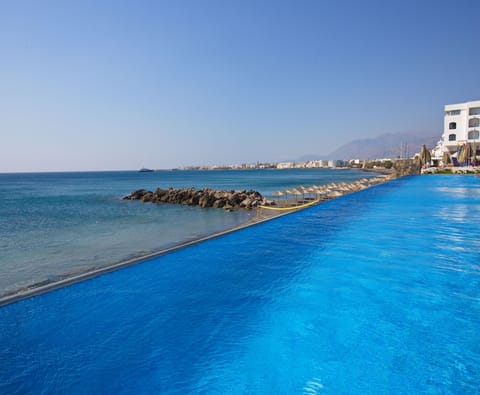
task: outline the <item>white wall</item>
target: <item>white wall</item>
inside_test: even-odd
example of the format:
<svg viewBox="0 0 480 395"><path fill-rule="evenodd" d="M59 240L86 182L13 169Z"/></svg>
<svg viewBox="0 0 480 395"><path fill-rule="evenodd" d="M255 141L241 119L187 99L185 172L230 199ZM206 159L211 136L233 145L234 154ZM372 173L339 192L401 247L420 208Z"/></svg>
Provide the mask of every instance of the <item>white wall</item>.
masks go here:
<svg viewBox="0 0 480 395"><path fill-rule="evenodd" d="M447 105L445 106L444 127L444 132L443 136L444 146L448 148L450 152L456 151L458 145L462 144L468 141L474 141L472 140L468 140L468 134L469 130L477 130L480 128L469 128L468 123L470 118L479 117L480 119L480 115L474 116L475 115L469 116L469 109L476 107L480 107L480 101L474 101L470 102ZM456 129L453 130L449 129L449 124L452 122L456 122ZM449 134L456 134L456 141L449 141ZM460 109L460 115L451 115L447 113Z"/></svg>

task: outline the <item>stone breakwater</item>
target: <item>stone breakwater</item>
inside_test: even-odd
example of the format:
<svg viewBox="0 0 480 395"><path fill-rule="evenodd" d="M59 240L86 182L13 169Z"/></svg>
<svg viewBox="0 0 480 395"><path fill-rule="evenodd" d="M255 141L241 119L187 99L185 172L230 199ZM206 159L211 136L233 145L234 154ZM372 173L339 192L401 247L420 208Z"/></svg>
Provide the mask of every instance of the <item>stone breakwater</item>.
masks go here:
<svg viewBox="0 0 480 395"><path fill-rule="evenodd" d="M226 210L236 210L243 209L250 210L262 205L263 206L275 205L274 201L268 200L261 195L258 191L250 190L237 191L215 190L207 188L200 190L194 188L184 189L177 189L171 188L165 189L157 188L154 192L143 189L138 190L123 198L125 200L139 200L143 202L179 204L193 206L217 208L222 208Z"/></svg>

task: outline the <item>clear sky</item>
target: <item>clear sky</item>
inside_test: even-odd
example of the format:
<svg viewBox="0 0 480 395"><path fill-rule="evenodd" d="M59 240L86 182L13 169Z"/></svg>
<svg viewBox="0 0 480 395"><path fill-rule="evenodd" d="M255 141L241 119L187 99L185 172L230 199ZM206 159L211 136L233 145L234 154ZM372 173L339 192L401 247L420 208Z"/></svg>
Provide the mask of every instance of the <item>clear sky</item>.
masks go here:
<svg viewBox="0 0 480 395"><path fill-rule="evenodd" d="M136 169L140 167L164 168L200 164L219 164L283 160L310 154L325 154L354 139L401 131L430 131L442 133L444 104L480 99L480 1L364 0L293 0L97 1L44 1L0 0L0 172L24 171Z"/></svg>

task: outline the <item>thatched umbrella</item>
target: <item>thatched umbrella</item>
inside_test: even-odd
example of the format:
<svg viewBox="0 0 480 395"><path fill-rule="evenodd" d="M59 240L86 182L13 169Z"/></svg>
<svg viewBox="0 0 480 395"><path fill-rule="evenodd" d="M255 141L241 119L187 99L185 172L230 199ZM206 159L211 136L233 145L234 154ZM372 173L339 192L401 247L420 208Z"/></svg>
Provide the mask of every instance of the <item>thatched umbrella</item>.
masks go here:
<svg viewBox="0 0 480 395"><path fill-rule="evenodd" d="M323 188L319 186L315 186L312 188L314 192L317 199L326 193L324 189L325 188Z"/></svg>
<svg viewBox="0 0 480 395"><path fill-rule="evenodd" d="M468 161L474 159L475 154L474 153L473 145L469 143L467 143L465 151L465 153L467 164L469 164Z"/></svg>
<svg viewBox="0 0 480 395"><path fill-rule="evenodd" d="M470 144L468 143L466 143L461 149L458 155L458 159L459 163L466 165L468 161L471 157L473 154L473 150Z"/></svg>
<svg viewBox="0 0 480 395"><path fill-rule="evenodd" d="M443 153L442 157L442 161L444 165L447 165L452 163L452 161L450 153L447 151Z"/></svg>
<svg viewBox="0 0 480 395"><path fill-rule="evenodd" d="M305 194L308 194L309 193L307 188L303 186L300 186L298 189L302 192L303 198L304 200L305 198Z"/></svg>
<svg viewBox="0 0 480 395"><path fill-rule="evenodd" d="M297 196L302 195L303 195L303 193L297 189L293 189L291 192L292 194ZM297 200L298 202L298 199Z"/></svg>
<svg viewBox="0 0 480 395"><path fill-rule="evenodd" d="M280 197L286 194L284 193L286 192L279 191L277 191L272 194L275 197Z"/></svg>
<svg viewBox="0 0 480 395"><path fill-rule="evenodd" d="M329 198L334 198L339 197L343 195L344 194L337 190L335 190L333 191L326 196Z"/></svg>
<svg viewBox="0 0 480 395"><path fill-rule="evenodd" d="M429 164L431 161L431 154L429 150L427 149L425 144L423 144L421 148L420 156L420 160L423 166L424 165Z"/></svg>
<svg viewBox="0 0 480 395"><path fill-rule="evenodd" d="M457 160L459 164L463 163L465 159L465 157L464 153L465 147L462 145L458 147L457 154Z"/></svg>
<svg viewBox="0 0 480 395"><path fill-rule="evenodd" d="M471 165L475 165L476 163L476 148L475 143L467 143L469 147L467 153L468 155L467 160L470 159L470 163Z"/></svg>
<svg viewBox="0 0 480 395"><path fill-rule="evenodd" d="M286 194L286 199L288 199L288 194L293 194L293 192L292 191L287 189L287 190L284 191L285 196Z"/></svg>
<svg viewBox="0 0 480 395"><path fill-rule="evenodd" d="M477 152L475 140L472 144L471 142L472 152L472 157L471 155L472 161L472 165L476 166L477 164L477 159L476 152Z"/></svg>

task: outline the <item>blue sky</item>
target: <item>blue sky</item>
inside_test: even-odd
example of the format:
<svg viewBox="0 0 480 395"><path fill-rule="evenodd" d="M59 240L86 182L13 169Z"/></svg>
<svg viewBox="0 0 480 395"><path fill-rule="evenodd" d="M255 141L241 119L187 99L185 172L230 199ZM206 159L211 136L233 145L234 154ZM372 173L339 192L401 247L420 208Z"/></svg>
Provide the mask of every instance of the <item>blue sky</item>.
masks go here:
<svg viewBox="0 0 480 395"><path fill-rule="evenodd" d="M444 104L480 99L480 1L305 1L228 1L0 1L0 172L21 171L136 169L140 167L165 168L198 164L218 164L284 160L310 154L325 154L354 139L404 131L431 131L441 136Z"/></svg>

